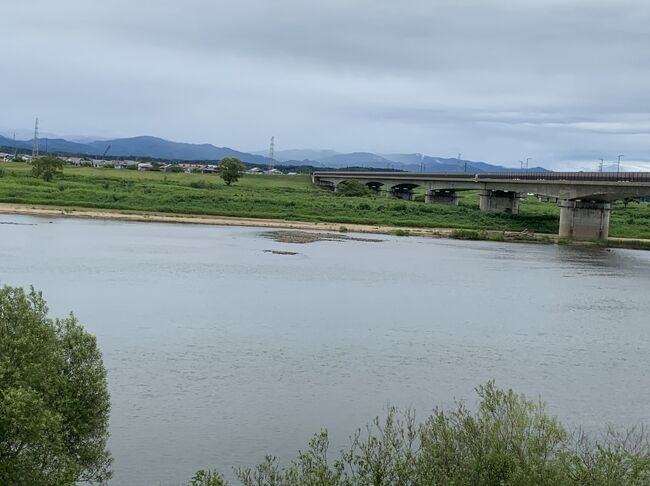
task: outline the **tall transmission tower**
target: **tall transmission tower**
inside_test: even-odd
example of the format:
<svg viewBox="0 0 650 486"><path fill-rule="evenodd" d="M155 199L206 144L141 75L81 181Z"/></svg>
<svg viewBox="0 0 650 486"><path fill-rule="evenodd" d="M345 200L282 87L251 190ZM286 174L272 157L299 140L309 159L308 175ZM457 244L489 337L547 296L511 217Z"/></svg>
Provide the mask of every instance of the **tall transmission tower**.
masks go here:
<svg viewBox="0 0 650 486"><path fill-rule="evenodd" d="M418 158L420 162L420 172L424 172L424 155L421 153L416 153L416 155Z"/></svg>
<svg viewBox="0 0 650 486"><path fill-rule="evenodd" d="M602 173L604 168L604 159L602 158L600 158L599 168L598 172Z"/></svg>
<svg viewBox="0 0 650 486"><path fill-rule="evenodd" d="M272 136L270 140L269 155L269 162L268 169L271 170L274 168L274 155L275 147L274 136Z"/></svg>
<svg viewBox="0 0 650 486"><path fill-rule="evenodd" d="M35 158L39 156L39 145L38 130L39 128L38 117L36 117L35 120L34 136L33 141L32 158Z"/></svg>

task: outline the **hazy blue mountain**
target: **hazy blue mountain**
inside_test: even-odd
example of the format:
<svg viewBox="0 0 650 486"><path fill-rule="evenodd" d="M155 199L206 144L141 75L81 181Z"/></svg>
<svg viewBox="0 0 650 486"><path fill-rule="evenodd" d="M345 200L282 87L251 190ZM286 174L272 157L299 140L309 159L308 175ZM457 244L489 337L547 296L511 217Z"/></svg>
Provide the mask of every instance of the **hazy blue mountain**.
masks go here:
<svg viewBox="0 0 650 486"><path fill-rule="evenodd" d="M42 153L71 153L88 154L92 149L84 144L80 144L57 138L39 138L39 151ZM31 150L33 145L33 140L16 140L15 145L18 149ZM14 147L14 140L6 137L0 136L0 146L8 147Z"/></svg>
<svg viewBox="0 0 650 486"><path fill-rule="evenodd" d="M14 146L14 142L13 138L3 137L5 136L0 135L0 145L1 147L5 147L6 149L13 148ZM15 145L16 147L20 149L24 149L31 148L31 145L28 146L26 141L24 141L16 140Z"/></svg>
<svg viewBox="0 0 650 486"><path fill-rule="evenodd" d="M60 138L41 139L39 145L41 153L53 153L83 155L94 157L101 156L110 145L108 155L124 157L150 157L166 160L189 161L214 161L229 157L236 157L247 163L264 166L270 162L264 152L248 153L209 144L196 144L175 142L151 136L106 140L97 140L87 143L74 142ZM516 168L509 168L478 161L461 160L417 154L378 154L366 152L341 153L331 150L297 149L279 150L275 156L276 164L337 168L358 167L412 171L443 172L487 172L516 171ZM17 140L15 145L20 149L29 151L32 147L32 140ZM13 139L0 135L0 145L11 149L14 145ZM543 171L546 170L536 166L529 171Z"/></svg>
<svg viewBox="0 0 650 486"><path fill-rule="evenodd" d="M413 153L415 154L386 154L384 157L403 165L412 171L439 172L462 172L464 169L464 160L459 161L455 158L448 158L434 157L426 155ZM473 161L467 161L468 165L468 172L470 169L470 165Z"/></svg>
<svg viewBox="0 0 650 486"><path fill-rule="evenodd" d="M330 167L354 167L395 168L395 162L373 153L363 152L353 152L355 153L343 154L337 154L317 160L324 165Z"/></svg>
<svg viewBox="0 0 650 486"><path fill-rule="evenodd" d="M356 167L388 168L401 170L418 172L422 170L429 172L462 172L466 170L470 172L493 172L516 171L516 168L509 168L484 162L453 158L435 157L416 153L406 154L377 154L365 152L345 153L339 153L327 150L288 150L279 152L280 156L275 158L279 161L283 161L291 155L295 165L309 165L335 168ZM544 171L544 168L530 168L531 171ZM329 152L334 152L331 156Z"/></svg>
<svg viewBox="0 0 650 486"><path fill-rule="evenodd" d="M340 153L333 150L293 149L289 149L287 150L282 150L275 152L274 159L279 162L296 161L301 161L318 162L329 157L335 156ZM269 151L259 151L254 154L267 156Z"/></svg>
<svg viewBox="0 0 650 486"><path fill-rule="evenodd" d="M245 162L257 164L265 164L269 162L265 157L237 151L226 147L219 147L209 144L193 144L170 141L150 136L141 136L130 138L96 141L88 144L97 154L101 154L110 145L109 155L136 157L150 157L173 160L197 161L202 160L219 160L225 157L236 157Z"/></svg>
<svg viewBox="0 0 650 486"><path fill-rule="evenodd" d="M55 153L78 154L92 155L96 154L93 148L86 144L82 144L68 141L60 138L53 139L53 138L39 138L39 151L42 153ZM32 147L33 142L28 140L29 147Z"/></svg>
<svg viewBox="0 0 650 486"><path fill-rule="evenodd" d="M78 135L73 135L71 136L65 136L66 140L77 143L86 144L97 141L102 141L109 140L111 137L88 136Z"/></svg>
<svg viewBox="0 0 650 486"><path fill-rule="evenodd" d="M519 168L505 167L484 162L463 159L435 157L419 154L383 154L385 158L398 162L407 167L405 170L418 171L423 170L427 172L487 172L505 172L518 171ZM529 168L529 171L546 171L546 169L539 167Z"/></svg>
<svg viewBox="0 0 650 486"><path fill-rule="evenodd" d="M210 144L198 144L180 143L149 136L142 136L130 138L107 140L99 140L88 143L78 143L60 139L40 139L39 144L40 152L66 154L85 155L93 157L101 156L110 145L108 155L112 156L133 157L150 157L171 160L199 161L204 160L219 160L225 157L236 157L247 163L264 165L268 164L268 158L234 150L226 147L217 147ZM16 146L20 149L32 149L32 140L22 141L16 140ZM13 147L14 141L0 135L0 146Z"/></svg>

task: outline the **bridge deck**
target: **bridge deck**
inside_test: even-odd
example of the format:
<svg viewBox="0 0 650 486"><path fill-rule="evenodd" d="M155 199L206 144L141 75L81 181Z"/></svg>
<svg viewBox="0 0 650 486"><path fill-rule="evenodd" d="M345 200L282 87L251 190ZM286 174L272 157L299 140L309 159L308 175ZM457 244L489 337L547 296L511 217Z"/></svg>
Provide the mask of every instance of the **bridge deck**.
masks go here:
<svg viewBox="0 0 650 486"><path fill-rule="evenodd" d="M575 182L580 181L600 183L605 182L615 182L650 183L650 172L532 172L449 173L405 172L379 171L315 171L313 177L344 177L366 179L372 178L383 179L436 180L440 179L449 180L501 180L524 181L568 181Z"/></svg>

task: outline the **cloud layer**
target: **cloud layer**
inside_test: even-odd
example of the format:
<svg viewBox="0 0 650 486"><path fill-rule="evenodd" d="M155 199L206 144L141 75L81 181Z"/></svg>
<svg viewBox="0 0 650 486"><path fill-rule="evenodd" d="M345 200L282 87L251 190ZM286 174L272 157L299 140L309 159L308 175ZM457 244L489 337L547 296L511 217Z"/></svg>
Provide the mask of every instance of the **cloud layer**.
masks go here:
<svg viewBox="0 0 650 486"><path fill-rule="evenodd" d="M390 0L242 0L235 2L208 0L112 0L108 3L83 0L7 0L0 21L3 95L0 129L28 128L37 113L48 132L118 136L153 134L176 140L213 143L246 150L261 149L274 134L281 148L304 147L383 152L420 152L449 157L461 152L465 158L515 165L525 156L550 167L593 168L601 157L611 161L621 152L631 161L650 162L650 4L645 0L466 0L460 1Z"/></svg>

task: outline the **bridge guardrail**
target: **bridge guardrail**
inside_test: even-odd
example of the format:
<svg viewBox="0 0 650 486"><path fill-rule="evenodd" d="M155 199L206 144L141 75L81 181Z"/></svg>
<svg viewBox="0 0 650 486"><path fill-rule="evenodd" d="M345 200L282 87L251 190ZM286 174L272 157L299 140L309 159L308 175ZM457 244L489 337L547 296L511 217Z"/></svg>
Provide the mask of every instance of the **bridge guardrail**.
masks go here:
<svg viewBox="0 0 650 486"><path fill-rule="evenodd" d="M490 179L509 180L559 181L609 182L629 182L650 183L650 172L621 172L617 173L609 172L519 172L465 173L422 173L414 172L344 171L318 171L313 173L313 177L340 177L350 176L354 178L371 177L383 177L397 179L410 178L424 178L478 180Z"/></svg>

